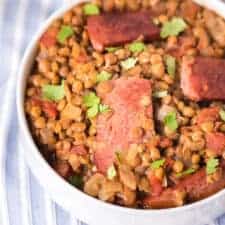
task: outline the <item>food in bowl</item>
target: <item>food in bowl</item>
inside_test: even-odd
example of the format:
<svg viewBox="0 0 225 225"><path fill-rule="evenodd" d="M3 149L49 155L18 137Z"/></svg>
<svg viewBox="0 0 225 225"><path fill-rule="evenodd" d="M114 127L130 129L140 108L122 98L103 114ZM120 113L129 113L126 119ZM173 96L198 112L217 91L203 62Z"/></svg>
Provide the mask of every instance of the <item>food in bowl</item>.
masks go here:
<svg viewBox="0 0 225 225"><path fill-rule="evenodd" d="M225 187L225 102L225 61L224 57L225 37L225 20L207 9L201 7L191 1L168 0L144 1L129 0L125 1L108 0L80 4L55 21L40 38L33 68L27 80L25 103L25 109L31 132L40 151L53 168L66 180L76 187L88 194L101 200L128 207L158 209L176 207L194 202L212 195Z"/></svg>

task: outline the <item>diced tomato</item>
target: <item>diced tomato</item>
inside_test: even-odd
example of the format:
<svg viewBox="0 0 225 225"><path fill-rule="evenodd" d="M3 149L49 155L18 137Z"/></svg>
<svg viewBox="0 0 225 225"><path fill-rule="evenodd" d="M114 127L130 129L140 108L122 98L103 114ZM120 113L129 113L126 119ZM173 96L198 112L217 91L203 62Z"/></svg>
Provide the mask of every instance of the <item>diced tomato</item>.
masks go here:
<svg viewBox="0 0 225 225"><path fill-rule="evenodd" d="M215 133L210 133L206 134L206 144L207 148L213 150L216 154L221 155L225 150L225 135L223 133L219 132L213 132Z"/></svg>
<svg viewBox="0 0 225 225"><path fill-rule="evenodd" d="M43 101L42 104L42 108L46 115L50 118L55 119L57 116L58 112L55 104L51 102L45 101Z"/></svg>
<svg viewBox="0 0 225 225"><path fill-rule="evenodd" d="M151 171L148 175L150 185L151 189L151 196L158 196L162 193L163 189L162 183Z"/></svg>
<svg viewBox="0 0 225 225"><path fill-rule="evenodd" d="M144 199L143 203L144 207L156 209L168 208L175 207L183 205L184 201L185 194L183 194L183 191L174 190L170 188L169 188L162 192L163 193L159 196L149 196Z"/></svg>
<svg viewBox="0 0 225 225"><path fill-rule="evenodd" d="M171 139L170 139L166 137L161 137L160 139L159 146L162 148L166 148L171 146L172 144L172 143Z"/></svg>
<svg viewBox="0 0 225 225"><path fill-rule="evenodd" d="M58 31L59 30L55 28L51 28L45 32L42 36L40 40L40 43L44 45L44 46L48 48L54 46L56 43L56 38Z"/></svg>

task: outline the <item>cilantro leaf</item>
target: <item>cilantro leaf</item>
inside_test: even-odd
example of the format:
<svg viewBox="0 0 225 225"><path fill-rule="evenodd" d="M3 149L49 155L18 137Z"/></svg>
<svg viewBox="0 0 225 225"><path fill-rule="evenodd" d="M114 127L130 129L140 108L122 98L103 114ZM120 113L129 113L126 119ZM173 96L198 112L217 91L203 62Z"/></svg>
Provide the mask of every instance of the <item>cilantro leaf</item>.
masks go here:
<svg viewBox="0 0 225 225"><path fill-rule="evenodd" d="M87 15L96 15L100 14L100 10L98 6L95 4L91 3L87 3L86 5L85 3L83 10L84 10L84 14Z"/></svg>
<svg viewBox="0 0 225 225"><path fill-rule="evenodd" d="M97 104L95 105L94 105L89 108L88 107L87 114L88 119L89 118L93 118L97 115L99 111L98 104Z"/></svg>
<svg viewBox="0 0 225 225"><path fill-rule="evenodd" d="M115 169L114 165L113 165L109 167L107 171L107 178L111 180L117 175L116 169Z"/></svg>
<svg viewBox="0 0 225 225"><path fill-rule="evenodd" d="M167 71L170 76L174 76L176 71L176 60L175 58L171 56L167 56L166 59L166 63Z"/></svg>
<svg viewBox="0 0 225 225"><path fill-rule="evenodd" d="M222 108L219 113L222 120L225 121L225 112Z"/></svg>
<svg viewBox="0 0 225 225"><path fill-rule="evenodd" d="M83 185L84 184L83 179L81 175L76 174L74 175L69 177L69 183L76 187L80 189L82 189Z"/></svg>
<svg viewBox="0 0 225 225"><path fill-rule="evenodd" d="M120 47L108 47L104 49L106 50L106 51L110 53L114 52L120 49Z"/></svg>
<svg viewBox="0 0 225 225"><path fill-rule="evenodd" d="M208 175L212 174L216 171L219 164L219 160L215 158L210 158L207 162L206 167L206 171Z"/></svg>
<svg viewBox="0 0 225 225"><path fill-rule="evenodd" d="M109 80L112 76L112 74L106 71L103 71L97 75L97 81L98 83L101 82Z"/></svg>
<svg viewBox="0 0 225 225"><path fill-rule="evenodd" d="M162 91L157 91L153 93L153 97L158 98L163 98L167 96L168 95L168 91L166 90Z"/></svg>
<svg viewBox="0 0 225 225"><path fill-rule="evenodd" d="M96 95L94 92L89 92L88 94L83 97L83 102L86 107L91 107L95 105L98 105L100 102L100 98L97 96Z"/></svg>
<svg viewBox="0 0 225 225"><path fill-rule="evenodd" d="M61 28L61 29L57 35L57 39L59 43L60 42L62 45L66 40L67 38L71 37L74 33L74 31L72 27L67 25L63 25Z"/></svg>
<svg viewBox="0 0 225 225"><path fill-rule="evenodd" d="M176 112L170 112L165 116L164 120L164 124L172 131L175 131L178 127L178 123L176 117Z"/></svg>
<svg viewBox="0 0 225 225"><path fill-rule="evenodd" d="M132 68L136 65L137 61L137 59L135 58L129 57L131 58L129 58L125 60L120 63L123 69L128 70Z"/></svg>
<svg viewBox="0 0 225 225"><path fill-rule="evenodd" d="M144 43L142 42L135 42L129 45L129 50L134 53L136 52L140 52L144 50L145 50L146 47Z"/></svg>
<svg viewBox="0 0 225 225"><path fill-rule="evenodd" d="M191 174L195 172L195 169L194 168L190 168L182 172L176 174L177 179L178 178Z"/></svg>
<svg viewBox="0 0 225 225"><path fill-rule="evenodd" d="M62 97L63 99L65 95L64 86L64 81L62 81L61 85L50 85L48 84L43 86L42 89L42 93L43 97L49 100L56 101L58 101L62 99Z"/></svg>
<svg viewBox="0 0 225 225"><path fill-rule="evenodd" d="M159 159L161 160L157 160L153 162L150 164L150 168L154 170L157 169L158 169L162 166L164 165L165 161L165 159Z"/></svg>
<svg viewBox="0 0 225 225"><path fill-rule="evenodd" d="M99 104L99 112L102 113L110 111L110 110L109 106L105 105Z"/></svg>
<svg viewBox="0 0 225 225"><path fill-rule="evenodd" d="M177 17L173 18L172 20L165 23L164 24L163 26L160 34L161 38L166 38L170 36L176 36L182 32L186 29L187 25L183 19L181 18L175 18Z"/></svg>

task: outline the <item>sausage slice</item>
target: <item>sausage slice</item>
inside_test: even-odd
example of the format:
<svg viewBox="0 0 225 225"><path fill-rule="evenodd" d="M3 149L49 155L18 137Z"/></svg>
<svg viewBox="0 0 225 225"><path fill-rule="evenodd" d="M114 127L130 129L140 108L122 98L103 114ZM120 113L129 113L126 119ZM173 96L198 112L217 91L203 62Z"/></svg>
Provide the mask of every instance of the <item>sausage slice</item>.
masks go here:
<svg viewBox="0 0 225 225"><path fill-rule="evenodd" d="M181 86L184 95L190 99L195 101L210 100L225 100L225 59L218 59L207 57L197 57L194 59L184 58L182 63L181 80Z"/></svg>
<svg viewBox="0 0 225 225"><path fill-rule="evenodd" d="M113 81L108 81L112 87L111 91L102 96L103 100L103 103L109 106L111 110L111 112L100 114L97 120L97 140L98 146L94 155L94 161L99 171L104 173L112 165L115 156L115 152L125 151L129 150L131 144L140 144L152 136L153 132L151 125L153 125L152 117L151 84L149 80L140 78L121 78Z"/></svg>
<svg viewBox="0 0 225 225"><path fill-rule="evenodd" d="M87 24L87 30L92 44L94 48L98 51L103 51L105 47L110 46L114 46L130 42L135 40L142 35L145 41L152 41L160 38L160 28L153 24L152 20L154 16L152 12L148 11L139 11L137 12L112 12L88 17Z"/></svg>

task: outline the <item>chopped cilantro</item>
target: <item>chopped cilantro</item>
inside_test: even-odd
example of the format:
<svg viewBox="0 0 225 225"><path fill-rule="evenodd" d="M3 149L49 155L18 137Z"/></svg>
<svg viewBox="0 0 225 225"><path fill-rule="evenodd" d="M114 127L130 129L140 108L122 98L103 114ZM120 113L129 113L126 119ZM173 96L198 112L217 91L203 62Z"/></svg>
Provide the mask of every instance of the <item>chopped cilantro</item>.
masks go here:
<svg viewBox="0 0 225 225"><path fill-rule="evenodd" d="M225 121L225 112L222 108L219 113L220 114L220 118L224 121Z"/></svg>
<svg viewBox="0 0 225 225"><path fill-rule="evenodd" d="M186 29L187 25L183 19L181 18L176 18L176 17L171 20L172 21L165 22L163 26L160 34L161 38L166 38L170 36L176 36L178 35Z"/></svg>
<svg viewBox="0 0 225 225"><path fill-rule="evenodd" d="M110 111L110 110L109 106L105 105L99 104L99 112L102 113Z"/></svg>
<svg viewBox="0 0 225 225"><path fill-rule="evenodd" d="M195 169L194 168L190 168L182 172L176 174L177 179L178 178L191 174L195 172Z"/></svg>
<svg viewBox="0 0 225 225"><path fill-rule="evenodd" d="M96 95L94 92L89 92L89 94L85 95L83 99L84 105L87 107L91 107L95 105L98 105L100 102L100 98L97 96Z"/></svg>
<svg viewBox="0 0 225 225"><path fill-rule="evenodd" d="M167 71L170 76L174 76L176 71L176 60L175 58L171 56L167 56L166 59L166 63Z"/></svg>
<svg viewBox="0 0 225 225"><path fill-rule="evenodd" d="M100 99L94 92L90 92L90 93L86 95L83 97L83 101L84 105L88 108L87 111L87 116L88 118L92 118L96 116L99 113L103 113L110 110L108 106L106 105L104 105L100 104Z"/></svg>
<svg viewBox="0 0 225 225"><path fill-rule="evenodd" d="M103 71L97 75L97 81L98 83L101 82L109 80L112 76L112 74L106 71Z"/></svg>
<svg viewBox="0 0 225 225"><path fill-rule="evenodd" d="M170 112L165 116L164 120L164 124L172 131L175 131L178 127L178 123L176 117L176 112L172 111L174 112Z"/></svg>
<svg viewBox="0 0 225 225"><path fill-rule="evenodd" d="M114 165L113 165L109 167L107 171L107 178L111 180L117 175L116 169L115 169Z"/></svg>
<svg viewBox="0 0 225 225"><path fill-rule="evenodd" d="M106 50L106 51L110 53L114 52L120 49L120 47L108 47L104 49Z"/></svg>
<svg viewBox="0 0 225 225"><path fill-rule="evenodd" d="M71 37L74 33L74 31L72 27L67 25L63 25L60 30L57 36L58 43L59 41L62 45L66 40L67 38Z"/></svg>
<svg viewBox="0 0 225 225"><path fill-rule="evenodd" d="M140 42L135 42L129 45L129 50L134 53L136 52L140 52L144 50L145 50L146 47L144 43L139 41Z"/></svg>
<svg viewBox="0 0 225 225"><path fill-rule="evenodd" d="M98 104L94 105L89 108L88 107L87 114L88 118L93 118L97 115L99 111Z"/></svg>
<svg viewBox="0 0 225 225"><path fill-rule="evenodd" d="M213 174L217 169L218 164L219 166L219 160L215 158L210 158L207 162L206 167L206 171L208 175Z"/></svg>
<svg viewBox="0 0 225 225"><path fill-rule="evenodd" d="M58 101L62 99L62 97L63 99L65 95L64 86L64 81L62 81L61 85L50 85L48 84L43 86L42 89L42 93L43 97L49 100L56 101Z"/></svg>
<svg viewBox="0 0 225 225"><path fill-rule="evenodd" d="M138 59L134 58L131 57L121 62L121 65L123 69L128 70L132 68L136 65L137 61L137 60Z"/></svg>
<svg viewBox="0 0 225 225"><path fill-rule="evenodd" d="M98 6L95 4L91 3L87 3L86 5L85 3L83 10L84 10L84 14L87 15L96 15L100 14L100 10Z"/></svg>
<svg viewBox="0 0 225 225"><path fill-rule="evenodd" d="M158 169L162 166L164 165L165 161L165 159L159 159L161 160L157 160L151 163L150 168L154 170L157 169Z"/></svg>

